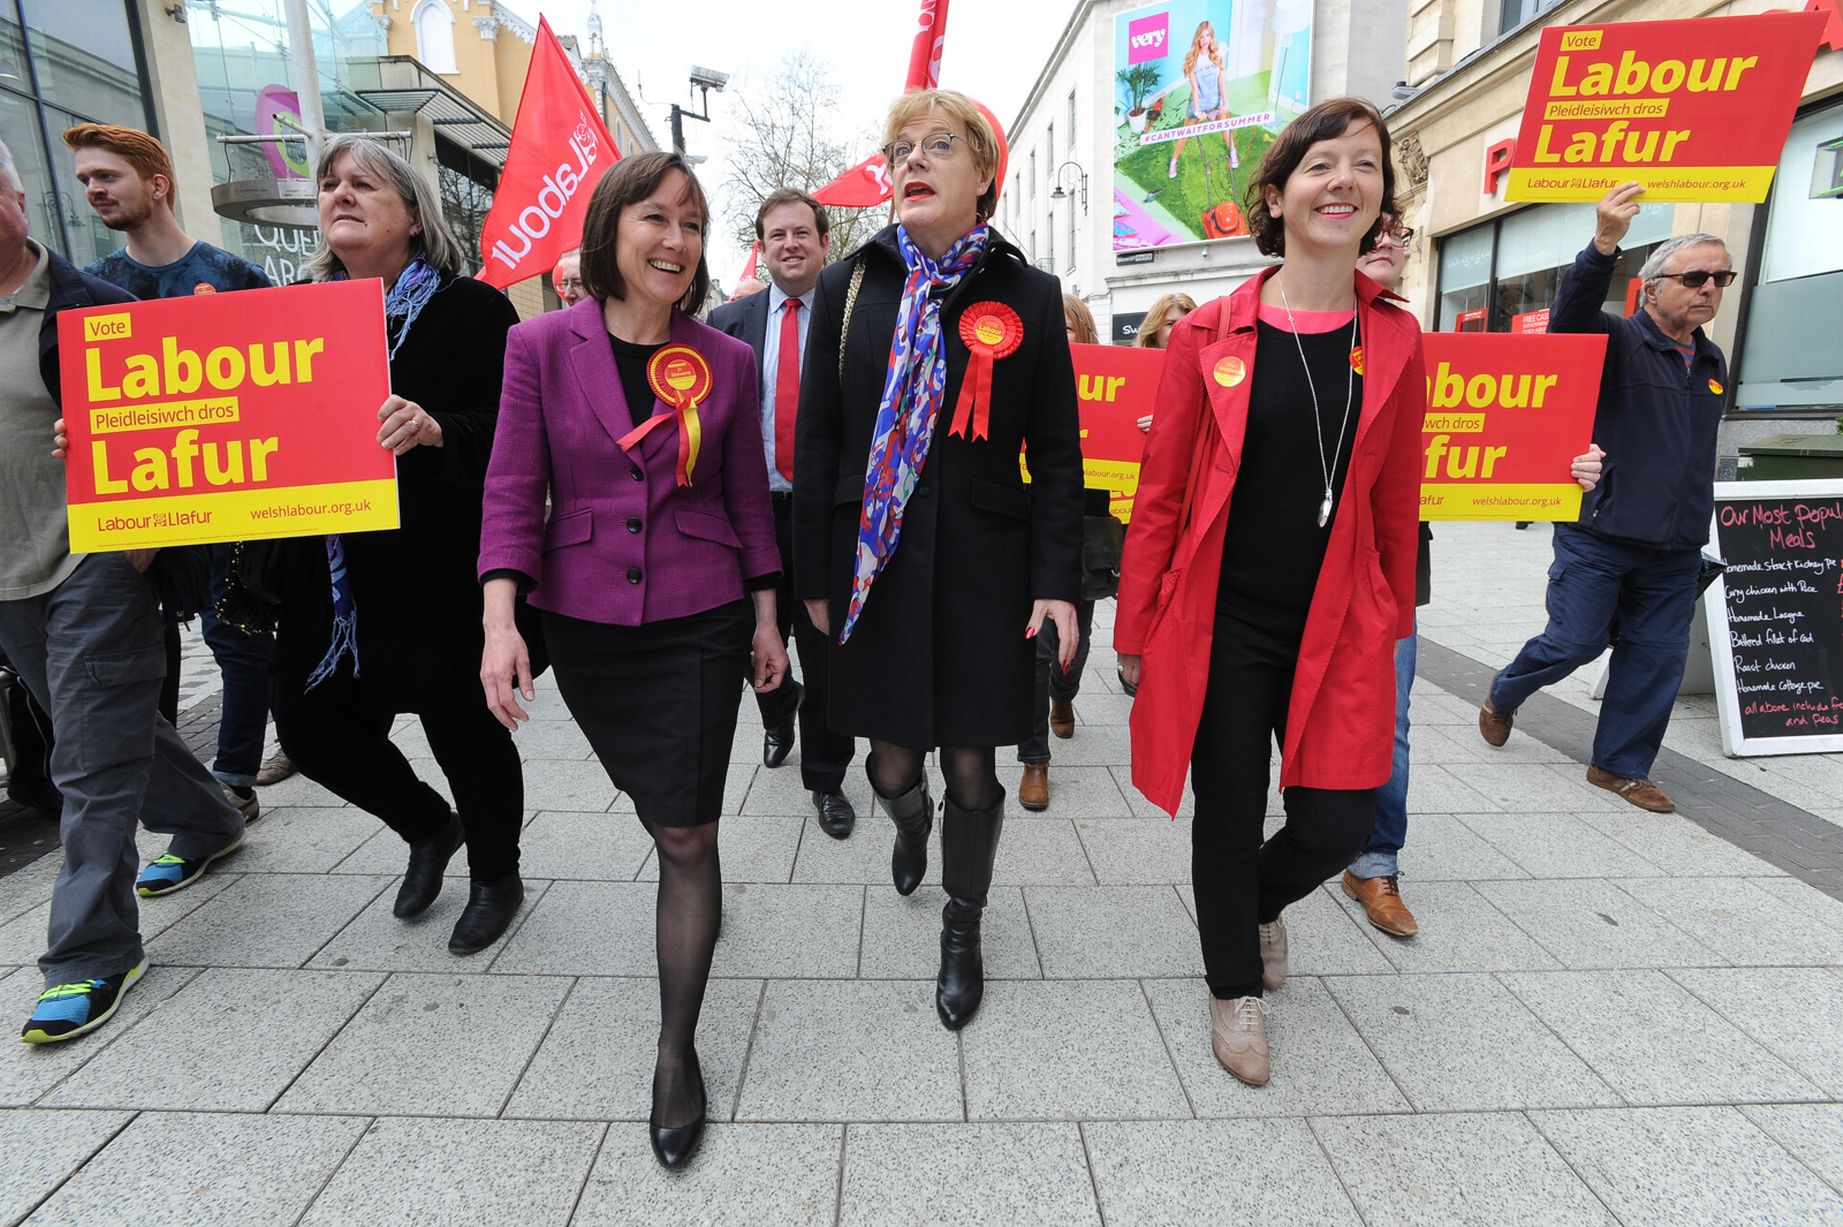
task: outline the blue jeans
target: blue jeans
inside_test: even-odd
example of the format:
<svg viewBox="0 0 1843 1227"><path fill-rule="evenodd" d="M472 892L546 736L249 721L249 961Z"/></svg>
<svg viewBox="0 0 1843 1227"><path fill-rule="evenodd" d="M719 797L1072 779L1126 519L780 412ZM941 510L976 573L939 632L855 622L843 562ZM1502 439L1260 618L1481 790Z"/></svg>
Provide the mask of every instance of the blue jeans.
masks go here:
<svg viewBox="0 0 1843 1227"><path fill-rule="evenodd" d="M1607 645L1616 619L1618 627L1592 753L1592 764L1625 779L1647 779L1662 742L1685 667L1700 566L1700 549L1664 549L1604 538L1573 525L1556 524L1547 598L1549 623L1492 682L1490 701L1500 710L1513 711L1533 693L1597 658Z"/></svg>
<svg viewBox="0 0 1843 1227"><path fill-rule="evenodd" d="M1018 761L1025 764L1046 763L1051 760L1049 745L1049 705L1052 698L1070 702L1077 696L1092 637L1093 601L1082 601L1077 603L1077 620L1080 639L1069 669L1065 672L1058 663L1060 653L1059 634L1052 619L1046 619L1036 639L1035 674L1032 729L1030 735L1018 746Z"/></svg>
<svg viewBox="0 0 1843 1227"><path fill-rule="evenodd" d="M1396 704L1395 739L1391 777L1378 792L1373 829L1364 851L1350 866L1350 873L1365 878L1394 876L1398 871L1398 854L1404 845L1407 827L1407 798L1410 778L1409 707L1418 654L1418 617L1415 633L1398 641L1394 656L1396 672Z"/></svg>
<svg viewBox="0 0 1843 1227"><path fill-rule="evenodd" d="M222 694L216 758L211 773L225 785L246 789L253 787L261 764L265 733L270 711L273 684L270 671L273 643L272 634L248 635L220 621L213 612L226 591L231 547L225 544L211 545L211 600L208 608L200 612L202 634L222 674Z"/></svg>

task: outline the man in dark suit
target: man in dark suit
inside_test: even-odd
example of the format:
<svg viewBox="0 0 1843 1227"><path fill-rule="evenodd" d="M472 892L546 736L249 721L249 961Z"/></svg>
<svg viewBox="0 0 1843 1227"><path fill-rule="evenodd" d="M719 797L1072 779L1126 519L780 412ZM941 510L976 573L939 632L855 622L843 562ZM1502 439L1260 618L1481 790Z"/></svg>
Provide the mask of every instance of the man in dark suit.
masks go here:
<svg viewBox="0 0 1843 1227"><path fill-rule="evenodd" d="M792 629L804 684L785 685L757 696L765 726L764 761L769 769L782 765L794 745L796 714L804 743L802 781L811 792L820 828L836 839L849 837L856 814L840 788L854 752L854 739L832 731L826 723L826 643L792 590L791 531L794 423L814 291L829 243L829 221L824 207L803 191L782 187L768 196L757 213L756 230L772 285L766 290L720 307L709 316L711 325L748 343L755 352L759 378L762 432L783 572L777 599L783 639Z"/></svg>

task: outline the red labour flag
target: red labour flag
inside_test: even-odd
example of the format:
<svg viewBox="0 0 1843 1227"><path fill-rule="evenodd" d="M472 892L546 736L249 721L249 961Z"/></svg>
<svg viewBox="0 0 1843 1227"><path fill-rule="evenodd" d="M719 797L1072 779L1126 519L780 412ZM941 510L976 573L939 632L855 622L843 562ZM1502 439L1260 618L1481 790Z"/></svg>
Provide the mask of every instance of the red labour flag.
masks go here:
<svg viewBox="0 0 1843 1227"><path fill-rule="evenodd" d="M904 91L938 88L938 84L949 0L919 0L918 28L913 43ZM891 187L887 165L879 152L849 169L813 193L821 203L837 207L871 207L889 199Z"/></svg>
<svg viewBox="0 0 1843 1227"><path fill-rule="evenodd" d="M538 33L494 203L481 228L481 251L484 267L479 278L498 289L550 271L563 253L579 246L591 189L620 155L589 94L545 20L540 18Z"/></svg>
<svg viewBox="0 0 1843 1227"><path fill-rule="evenodd" d="M913 45L905 90L934 89L938 86L949 0L920 0L918 28Z"/></svg>

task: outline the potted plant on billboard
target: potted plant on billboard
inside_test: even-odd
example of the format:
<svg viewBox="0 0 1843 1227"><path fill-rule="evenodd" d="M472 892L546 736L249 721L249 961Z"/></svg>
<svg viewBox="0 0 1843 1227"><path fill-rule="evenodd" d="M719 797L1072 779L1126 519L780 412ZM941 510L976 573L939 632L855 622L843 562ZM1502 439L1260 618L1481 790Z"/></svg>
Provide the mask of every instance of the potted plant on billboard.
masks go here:
<svg viewBox="0 0 1843 1227"><path fill-rule="evenodd" d="M1159 72L1156 66L1149 63L1142 63L1119 70L1116 75L1129 97L1130 107L1127 113L1128 124L1134 133L1143 133L1147 127L1148 119L1146 100L1159 85Z"/></svg>

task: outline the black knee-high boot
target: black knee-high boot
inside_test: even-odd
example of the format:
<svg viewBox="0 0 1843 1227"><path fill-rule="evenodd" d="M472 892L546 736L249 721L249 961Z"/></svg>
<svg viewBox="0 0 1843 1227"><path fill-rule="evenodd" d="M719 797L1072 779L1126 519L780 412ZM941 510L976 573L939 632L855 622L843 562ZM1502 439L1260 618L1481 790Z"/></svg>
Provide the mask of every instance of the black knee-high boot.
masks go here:
<svg viewBox="0 0 1843 1227"><path fill-rule="evenodd" d="M876 801L892 820L896 831L891 860L893 883L899 894L905 896L912 894L925 876L927 861L927 843L932 829L933 803L928 793L926 773L906 791L894 797L886 797L877 788L875 774L867 757L866 766Z"/></svg>
<svg viewBox="0 0 1843 1227"><path fill-rule="evenodd" d="M937 981L937 1013L947 1029L958 1030L970 1020L982 1001L984 984L981 942L981 919L987 900L1004 819L1004 795L1001 789L998 801L986 810L963 810L950 796L945 803L943 826L943 885L949 897L943 911L940 972Z"/></svg>

